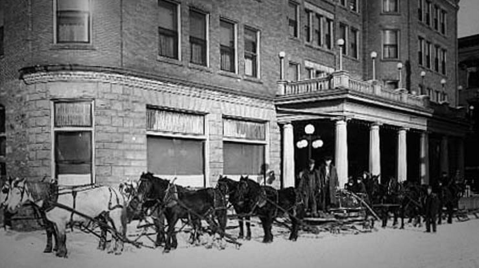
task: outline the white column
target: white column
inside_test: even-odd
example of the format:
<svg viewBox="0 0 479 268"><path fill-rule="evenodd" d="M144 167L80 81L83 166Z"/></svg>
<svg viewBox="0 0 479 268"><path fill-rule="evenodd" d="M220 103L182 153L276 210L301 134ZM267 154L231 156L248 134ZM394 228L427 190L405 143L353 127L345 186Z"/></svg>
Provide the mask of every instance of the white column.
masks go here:
<svg viewBox="0 0 479 268"><path fill-rule="evenodd" d="M422 132L420 136L420 157L419 161L420 165L420 174L421 184L428 184L430 183L429 172L429 137L427 132Z"/></svg>
<svg viewBox="0 0 479 268"><path fill-rule="evenodd" d="M448 138L447 136L443 136L441 142L441 148L440 155L441 159L440 164L441 173L444 172L445 172L450 176L455 174L449 174L449 157L448 142Z"/></svg>
<svg viewBox="0 0 479 268"><path fill-rule="evenodd" d="M347 135L347 125L346 120L337 120L336 123L335 156L335 163L337 171L339 184L341 188L347 183L348 179L348 158Z"/></svg>
<svg viewBox="0 0 479 268"><path fill-rule="evenodd" d="M407 151L406 134L406 130L405 128L401 128L398 132L397 157L397 176L398 182L406 181L407 177Z"/></svg>
<svg viewBox="0 0 479 268"><path fill-rule="evenodd" d="M373 175L378 175L381 173L380 156L380 141L379 124L377 123L373 123L370 128L369 159L369 172Z"/></svg>
<svg viewBox="0 0 479 268"><path fill-rule="evenodd" d="M290 187L295 187L295 172L294 167L295 169L294 158L294 141L293 128L292 124L288 123L283 125L283 165L282 169L283 181L283 188Z"/></svg>

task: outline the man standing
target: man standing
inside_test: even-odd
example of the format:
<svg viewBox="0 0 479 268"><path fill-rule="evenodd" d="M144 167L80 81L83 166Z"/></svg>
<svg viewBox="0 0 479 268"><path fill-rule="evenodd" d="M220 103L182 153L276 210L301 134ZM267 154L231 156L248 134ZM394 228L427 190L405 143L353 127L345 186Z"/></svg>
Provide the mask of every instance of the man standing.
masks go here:
<svg viewBox="0 0 479 268"><path fill-rule="evenodd" d="M431 224L432 226L432 231L436 233L436 220L438 209L438 199L436 194L432 192L432 186L429 185L427 188L427 193L426 197L424 201L425 219L426 223L426 232L430 232L431 230Z"/></svg>
<svg viewBox="0 0 479 268"><path fill-rule="evenodd" d="M327 155L324 159L324 163L320 167L320 179L322 186L322 198L321 202L322 204L322 208L324 211L329 210L330 206L335 206L337 202L336 199L336 191L339 186L339 183L336 169L332 162L332 157Z"/></svg>
<svg viewBox="0 0 479 268"><path fill-rule="evenodd" d="M305 206L306 211L311 210L311 215L316 218L317 215L317 207L316 196L318 195L320 187L320 179L318 171L315 167L315 159L310 159L308 164L308 168L304 169L300 174L299 191L301 193Z"/></svg>

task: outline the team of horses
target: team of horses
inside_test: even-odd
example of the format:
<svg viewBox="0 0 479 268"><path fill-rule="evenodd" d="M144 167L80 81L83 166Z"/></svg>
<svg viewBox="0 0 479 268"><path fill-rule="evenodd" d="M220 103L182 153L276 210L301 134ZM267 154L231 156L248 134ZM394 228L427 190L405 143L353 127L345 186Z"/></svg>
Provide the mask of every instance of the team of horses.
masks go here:
<svg viewBox="0 0 479 268"><path fill-rule="evenodd" d="M220 242L220 248L224 248L224 240L237 243L226 231L228 215L227 211L232 207L239 222L239 232L238 239L251 239L251 226L250 219L253 215L259 218L264 232L263 243L273 242L272 226L276 223L287 227L290 231L289 239L293 241L297 240L299 231L304 224L305 208L302 197L294 187L279 189L264 185L243 176L237 181L224 176L220 176L215 187L196 189L186 188L176 184L172 181L160 178L151 173L142 173L137 183L129 181L120 184L119 189L108 186L89 185L70 187L60 186L53 182L33 182L22 179L11 179L4 184L0 193L0 205L11 213L15 213L22 205L29 204L33 205L39 213L46 229L47 243L44 252L56 251L56 256L67 257L66 232L67 225L86 225L94 221L101 229L100 239L98 248L103 251L106 246L106 237L109 232L111 236L108 253L122 254L127 224L133 220L141 220L147 217L152 218L157 234L155 246L163 246L165 254L178 246L176 226L179 220L191 225L190 243L199 244L200 236L207 231ZM393 179L381 185L378 176L369 176L364 181L366 192L366 203L380 212L383 227L386 226L389 214L394 214L394 225L396 225L398 217L402 217L401 228L404 228L404 218L419 219L422 212L422 199L425 194L425 188L418 184L407 182L397 183ZM453 209L461 195L462 188L455 184L447 183L437 190L442 205L448 208L448 222L451 222ZM283 217L285 221L278 221L277 217ZM202 221L207 223L206 227L202 227ZM53 248L52 237L56 242Z"/></svg>

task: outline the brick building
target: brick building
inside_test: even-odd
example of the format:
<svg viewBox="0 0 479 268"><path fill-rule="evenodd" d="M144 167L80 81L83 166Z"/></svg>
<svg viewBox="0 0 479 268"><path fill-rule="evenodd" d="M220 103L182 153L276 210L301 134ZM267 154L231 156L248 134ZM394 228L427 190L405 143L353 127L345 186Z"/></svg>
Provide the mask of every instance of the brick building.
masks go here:
<svg viewBox="0 0 479 268"><path fill-rule="evenodd" d="M320 159L327 154L334 156L341 182L363 170L428 183L440 171L463 173L463 139L468 127L457 104L456 33L457 1L447 0L425 1L373 0L244 0L240 1L200 0L138 0L134 1L92 0L1 0L0 88L1 142L0 160L3 174L36 178L51 176L66 184L98 183L115 184L128 177L137 179L141 172L148 170L167 178L177 177L177 183L198 187L214 185L220 173L235 177L245 173L261 181L267 170L279 175L272 183L276 187L294 185L294 177L309 157ZM313 148L303 142L304 127L309 124L316 127L310 141L321 139Z"/></svg>

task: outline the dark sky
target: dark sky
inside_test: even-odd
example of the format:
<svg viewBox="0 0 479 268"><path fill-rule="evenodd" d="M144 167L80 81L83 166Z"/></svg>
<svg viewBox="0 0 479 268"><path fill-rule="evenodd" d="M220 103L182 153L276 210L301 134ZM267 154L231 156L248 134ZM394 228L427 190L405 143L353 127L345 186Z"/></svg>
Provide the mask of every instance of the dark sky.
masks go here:
<svg viewBox="0 0 479 268"><path fill-rule="evenodd" d="M458 38L472 35L479 34L479 0L460 0L459 5L460 7L458 15Z"/></svg>

